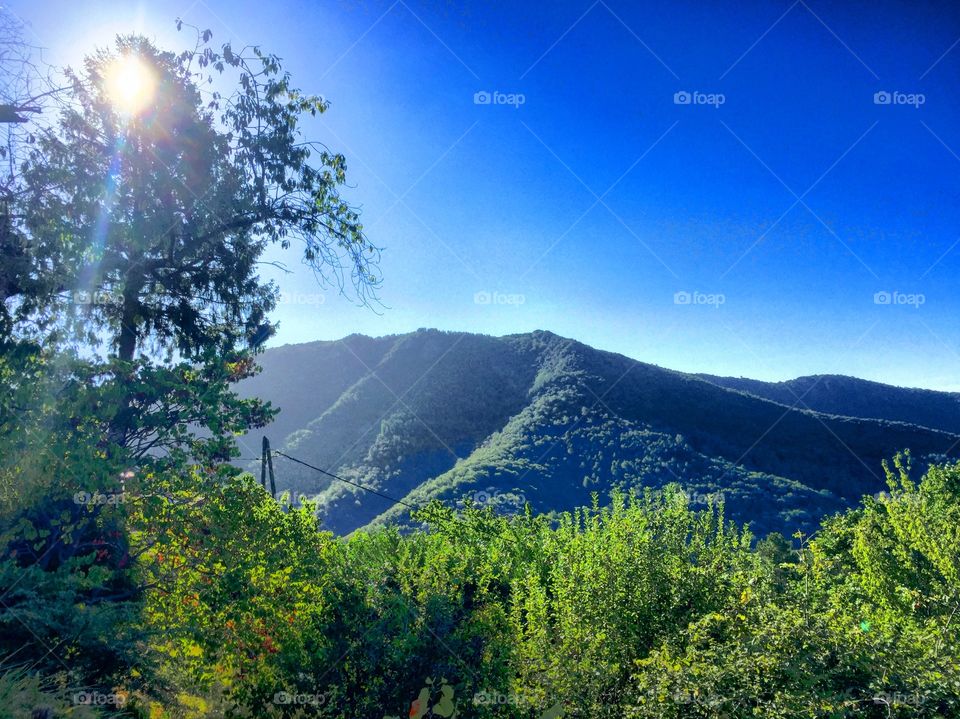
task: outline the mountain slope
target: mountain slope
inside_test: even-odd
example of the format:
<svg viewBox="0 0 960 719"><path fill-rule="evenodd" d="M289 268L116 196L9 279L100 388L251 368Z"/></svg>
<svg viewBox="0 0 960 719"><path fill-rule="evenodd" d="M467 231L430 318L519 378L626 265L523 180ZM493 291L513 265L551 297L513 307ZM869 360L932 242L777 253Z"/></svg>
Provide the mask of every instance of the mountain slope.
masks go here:
<svg viewBox="0 0 960 719"><path fill-rule="evenodd" d="M469 497L514 512L527 500L536 511L563 510L590 502L592 491L604 496L614 487L641 490L679 481L697 503L722 494L728 517L752 521L757 531L808 529L823 515L884 487L880 461L907 447L919 458L957 453L958 434L898 421L834 415L798 409L703 378L663 369L544 332L498 337L422 330L407 335L374 339L353 336L339 343L322 342L270 350L264 356L256 393L282 407L281 420L269 429L275 447L366 487L418 505L432 498L458 503ZM276 460L280 488L317 497L325 526L343 534L371 522L404 520L408 509L280 458Z"/></svg>
<svg viewBox="0 0 960 719"><path fill-rule="evenodd" d="M270 400L274 406L282 409L274 421L262 431L271 437L282 438L302 428L325 411L351 386L369 372L369 368L377 364L392 344L389 338L372 338L360 335L352 335L336 342L316 342L283 346L269 350L258 358L263 372L237 385L237 391L243 398L258 397Z"/></svg>
<svg viewBox="0 0 960 719"><path fill-rule="evenodd" d="M960 434L960 394L920 389L898 387L842 375L806 376L783 382L766 382L744 378L722 377L707 375L697 375L720 386L741 391L786 405L832 414L899 421Z"/></svg>

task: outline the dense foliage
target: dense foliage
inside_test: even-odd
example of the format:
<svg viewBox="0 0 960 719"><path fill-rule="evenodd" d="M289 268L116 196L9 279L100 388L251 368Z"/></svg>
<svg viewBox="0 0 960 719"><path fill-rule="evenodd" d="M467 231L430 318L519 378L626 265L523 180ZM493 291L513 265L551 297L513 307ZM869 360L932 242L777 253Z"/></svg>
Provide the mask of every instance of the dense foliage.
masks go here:
<svg viewBox="0 0 960 719"><path fill-rule="evenodd" d="M390 527L339 539L320 530L309 507L297 509L273 499L248 476L154 476L133 483L123 504L101 506L99 527L122 518L130 537L125 568L101 560L98 552L54 572L4 559L3 650L39 665L46 645L68 660L70 672L48 657L44 671L88 697L115 697L129 716L418 716L519 717L542 716L730 717L955 716L960 709L960 624L960 466L935 467L917 484L899 461L889 476L889 493L829 520L814 537L801 537L799 550L775 534L759 541L724 519L723 504L695 511L677 486L643 496L614 495L610 503L551 518L526 514L507 518L473 507L458 515L436 504L418 516L431 530L402 534ZM136 601L98 603L91 587L110 575L143 588ZM32 638L17 624L21 618L42 635Z"/></svg>

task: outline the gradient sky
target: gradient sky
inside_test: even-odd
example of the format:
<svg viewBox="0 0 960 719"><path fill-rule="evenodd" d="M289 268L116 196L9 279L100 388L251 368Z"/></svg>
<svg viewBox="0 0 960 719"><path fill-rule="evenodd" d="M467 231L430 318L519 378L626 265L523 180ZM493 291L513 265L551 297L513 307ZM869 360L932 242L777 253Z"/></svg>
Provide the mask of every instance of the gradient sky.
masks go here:
<svg viewBox="0 0 960 719"><path fill-rule="evenodd" d="M780 380L804 374L845 373L894 384L960 390L960 7L950 2L627 2L623 0L293 2L29 0L10 3L54 64L75 63L92 45L106 46L115 33L140 31L164 47L181 50L189 38L175 33L174 18L213 30L215 40L258 45L283 57L298 86L331 99L331 111L308 126L312 135L348 157L351 200L362 207L368 236L384 249L382 305L375 313L318 286L293 255L269 254L288 262L292 274L270 274L285 292L276 344L341 337L354 332L379 335L430 327L501 334L543 329L674 369ZM522 93L523 105L475 104L475 92ZM675 92L722 93L723 105L674 103ZM923 104L875 104L877 92L922 95Z"/></svg>

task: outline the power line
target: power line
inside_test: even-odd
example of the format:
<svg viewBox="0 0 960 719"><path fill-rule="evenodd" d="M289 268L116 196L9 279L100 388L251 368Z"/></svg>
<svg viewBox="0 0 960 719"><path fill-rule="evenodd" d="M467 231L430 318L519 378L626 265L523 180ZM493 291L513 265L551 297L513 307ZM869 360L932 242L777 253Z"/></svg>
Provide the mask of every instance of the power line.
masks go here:
<svg viewBox="0 0 960 719"><path fill-rule="evenodd" d="M279 450L272 450L272 454L282 457L336 480L340 481L377 496L415 511L421 511L427 508L415 505L404 500L395 498L353 481L346 479L328 471L304 461L293 457ZM447 518L464 526L488 530L489 528L483 525L471 525L457 515ZM500 534L490 535L496 536L521 546L517 539Z"/></svg>
<svg viewBox="0 0 960 719"><path fill-rule="evenodd" d="M339 476L303 461L290 456L279 450L273 450L273 454L284 457L294 462L337 480L348 484L397 504L400 504L414 510L420 510L424 508L409 503L403 500L394 498L373 489Z"/></svg>

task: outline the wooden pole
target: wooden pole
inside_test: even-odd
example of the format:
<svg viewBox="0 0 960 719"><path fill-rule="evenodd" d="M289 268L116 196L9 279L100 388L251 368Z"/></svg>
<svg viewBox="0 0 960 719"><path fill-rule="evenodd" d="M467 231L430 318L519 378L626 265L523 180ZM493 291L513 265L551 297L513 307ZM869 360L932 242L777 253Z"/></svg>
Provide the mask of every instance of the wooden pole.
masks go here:
<svg viewBox="0 0 960 719"><path fill-rule="evenodd" d="M277 494L274 469L272 461L272 453L270 450L269 442L265 436L264 440L266 449L266 456L270 482L270 488L271 496L275 499Z"/></svg>
<svg viewBox="0 0 960 719"><path fill-rule="evenodd" d="M266 482L267 464L267 459L269 451L269 441L265 435L262 440L261 465L261 477L260 479L262 487L266 490L267 486Z"/></svg>

